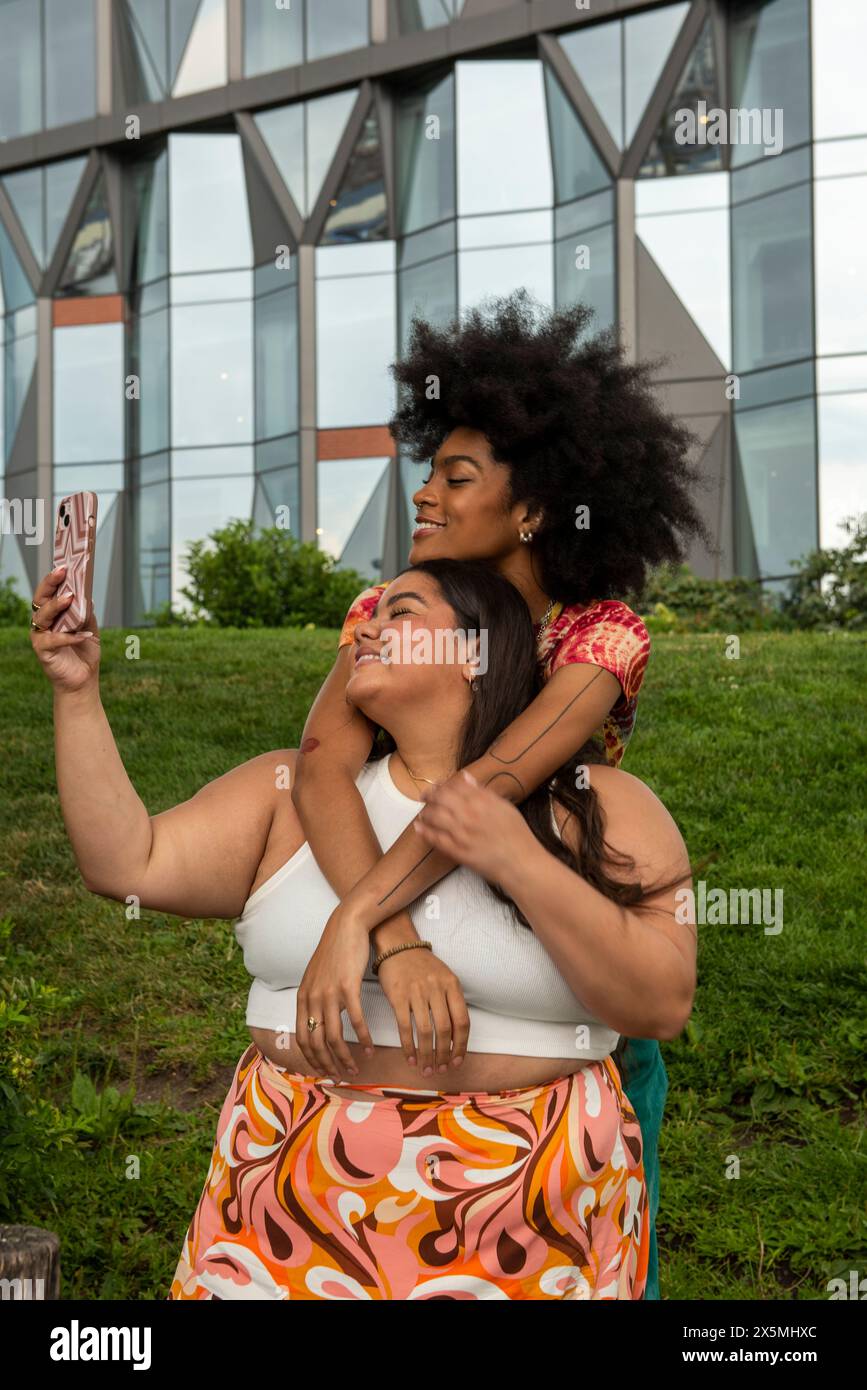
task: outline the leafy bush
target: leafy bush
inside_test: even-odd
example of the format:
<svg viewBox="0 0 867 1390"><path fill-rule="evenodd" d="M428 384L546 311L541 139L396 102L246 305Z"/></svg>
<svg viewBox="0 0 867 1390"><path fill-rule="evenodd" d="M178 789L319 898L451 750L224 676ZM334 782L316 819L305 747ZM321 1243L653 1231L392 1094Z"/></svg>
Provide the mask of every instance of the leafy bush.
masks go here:
<svg viewBox="0 0 867 1390"><path fill-rule="evenodd" d="M742 578L711 580L698 578L685 563L678 566L662 567L653 573L641 597L631 596L630 606L640 612L649 631L738 631L773 628L781 625L779 613L773 601L763 590L759 582Z"/></svg>
<svg viewBox="0 0 867 1390"><path fill-rule="evenodd" d="M21 597L15 590L14 585L15 581L10 577L0 584L0 626L4 627L15 626L25 626L29 624L31 610L29 601Z"/></svg>
<svg viewBox="0 0 867 1390"><path fill-rule="evenodd" d="M813 551L804 560L781 603L781 613L800 628L844 627L863 630L867 625L867 512L844 519L843 528L851 539L843 548Z"/></svg>
<svg viewBox="0 0 867 1390"><path fill-rule="evenodd" d="M264 528L254 535L254 522L236 519L211 534L207 541L191 542L186 563L191 583L180 591L192 604L192 620L224 627L340 627L353 598L372 581L351 570L337 570L335 560L310 542L300 542L281 527ZM189 620L164 608L157 617L161 625Z"/></svg>

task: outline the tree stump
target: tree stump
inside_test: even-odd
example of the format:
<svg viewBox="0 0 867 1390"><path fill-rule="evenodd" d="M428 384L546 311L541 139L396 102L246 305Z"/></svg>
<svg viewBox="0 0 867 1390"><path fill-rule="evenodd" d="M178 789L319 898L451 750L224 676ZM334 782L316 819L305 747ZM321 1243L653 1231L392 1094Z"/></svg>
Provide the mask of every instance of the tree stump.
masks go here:
<svg viewBox="0 0 867 1390"><path fill-rule="evenodd" d="M60 1300L60 1279L59 1238L56 1233L32 1226L16 1225L0 1225L0 1300Z"/></svg>

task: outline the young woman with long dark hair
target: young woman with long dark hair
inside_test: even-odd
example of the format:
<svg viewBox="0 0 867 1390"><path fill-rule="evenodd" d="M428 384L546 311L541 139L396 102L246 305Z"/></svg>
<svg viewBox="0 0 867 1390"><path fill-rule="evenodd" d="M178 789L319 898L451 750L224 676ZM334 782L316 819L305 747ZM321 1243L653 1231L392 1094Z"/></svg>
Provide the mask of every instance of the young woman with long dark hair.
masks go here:
<svg viewBox="0 0 867 1390"><path fill-rule="evenodd" d="M469 771L482 784L506 800L520 804L592 738L612 768L619 767L632 732L650 645L647 629L622 596L641 591L650 567L683 557L693 536L712 544L691 495L701 481L687 459L693 436L659 405L647 364L629 363L611 334L583 337L591 312L582 306L542 313L523 290L440 328L415 318L406 352L393 368L402 395L390 428L400 448L430 469L414 496L417 515L409 562L445 557L484 562L511 582L525 600L535 626L542 689L491 747L474 749ZM305 725L292 795L317 860L340 901L301 985L304 1011L317 1018L357 1000L359 943L369 932L379 950L395 949L382 971L382 986L393 1008L406 1058L424 1076L460 1065L466 1039L449 1005L457 996L447 969L427 952L396 949L418 940L405 907L452 869L455 859L408 828L383 856L355 782L371 746L371 727L346 699L355 625L371 615L386 586L379 584L360 594L347 616L336 660ZM642 1127L651 1213L651 1246L646 1298L659 1298L655 1222L659 1193L658 1140L668 1081L657 1040L632 1034L618 1045L618 1064ZM309 1046L308 1064L326 1065L325 1029Z"/></svg>

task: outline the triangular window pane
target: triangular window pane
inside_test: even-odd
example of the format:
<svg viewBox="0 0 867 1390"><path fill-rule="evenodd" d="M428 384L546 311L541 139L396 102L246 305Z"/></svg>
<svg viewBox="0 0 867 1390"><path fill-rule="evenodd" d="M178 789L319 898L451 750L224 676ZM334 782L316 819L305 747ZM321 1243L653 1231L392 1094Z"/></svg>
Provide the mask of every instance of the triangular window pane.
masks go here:
<svg viewBox="0 0 867 1390"><path fill-rule="evenodd" d="M387 210L379 126L375 113L371 110L365 121L336 198L332 202L332 210L328 215L321 241L323 245L363 242L387 238Z"/></svg>
<svg viewBox="0 0 867 1390"><path fill-rule="evenodd" d="M41 169L33 168L10 174L2 180L3 186L12 203L35 258L43 269L45 264L44 245L44 187Z"/></svg>
<svg viewBox="0 0 867 1390"><path fill-rule="evenodd" d="M32 303L35 297L34 292L21 265L4 225L0 224L0 277L2 277L3 309L8 314Z"/></svg>
<svg viewBox="0 0 867 1390"><path fill-rule="evenodd" d="M171 78L170 86L174 88L184 54L188 44L201 0L171 0L168 6L169 28L168 45L169 71Z"/></svg>
<svg viewBox="0 0 867 1390"><path fill-rule="evenodd" d="M610 176L587 133L578 115L553 72L546 65L545 77L556 201L560 204L604 188L610 184Z"/></svg>
<svg viewBox="0 0 867 1390"><path fill-rule="evenodd" d="M697 111L698 101L704 101L708 111L719 107L719 80L711 22L709 18L705 23L670 99L664 117L651 142L639 171L640 177L719 171L723 168L721 145L717 143L679 143L675 135L683 122L677 113L687 110Z"/></svg>
<svg viewBox="0 0 867 1390"><path fill-rule="evenodd" d="M256 115L254 119L274 161L302 217L307 219L318 196L344 130L357 95L356 88L306 102L274 108Z"/></svg>
<svg viewBox="0 0 867 1390"><path fill-rule="evenodd" d="M318 544L320 549L339 558L388 466L388 460L380 458L362 458L345 460L322 460L318 466Z"/></svg>
<svg viewBox="0 0 867 1390"><path fill-rule="evenodd" d="M54 253L60 233L79 185L86 162L86 157L78 157L48 165L45 169L45 265L50 260Z"/></svg>
<svg viewBox="0 0 867 1390"><path fill-rule="evenodd" d="M144 100L155 101L165 96L168 87L167 74L166 5L163 0L126 0L126 17L129 32L132 36L137 69L139 94ZM182 12L185 7L184 0L172 6L173 15ZM189 20L191 26L197 0L193 0L185 6L191 11Z"/></svg>
<svg viewBox="0 0 867 1390"><path fill-rule="evenodd" d="M630 144L690 6L688 0L684 2L628 18L624 22L624 49L626 78L625 99L625 142Z"/></svg>
<svg viewBox="0 0 867 1390"><path fill-rule="evenodd" d="M104 175L100 173L95 184L77 232L58 286L58 291L70 294L102 294L116 292L118 287L113 258L113 235L106 197Z"/></svg>
<svg viewBox="0 0 867 1390"><path fill-rule="evenodd" d="M201 0L198 14L172 87L172 96L177 97L215 88L225 84L227 79L227 29L225 0Z"/></svg>
<svg viewBox="0 0 867 1390"><path fill-rule="evenodd" d="M354 89L314 100L306 103L307 197L307 207L304 215L308 217L318 197L355 102L358 91Z"/></svg>
<svg viewBox="0 0 867 1390"><path fill-rule="evenodd" d="M298 103L290 106L274 108L255 115L254 119L284 182L295 204L302 216L307 215L305 183L304 136L304 103Z"/></svg>
<svg viewBox="0 0 867 1390"><path fill-rule="evenodd" d="M619 148L623 149L622 42L622 21L616 20L598 25L586 26L559 37L559 42Z"/></svg>

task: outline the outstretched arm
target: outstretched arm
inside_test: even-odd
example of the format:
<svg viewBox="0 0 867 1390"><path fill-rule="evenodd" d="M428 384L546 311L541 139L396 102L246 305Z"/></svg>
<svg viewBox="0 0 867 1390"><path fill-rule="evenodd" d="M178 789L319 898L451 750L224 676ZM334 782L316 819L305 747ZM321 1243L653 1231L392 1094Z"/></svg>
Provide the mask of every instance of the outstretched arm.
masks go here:
<svg viewBox="0 0 867 1390"><path fill-rule="evenodd" d="M621 695L620 683L608 670L586 663L576 663L559 668L524 712L499 736L483 756L467 766L480 784L514 803L520 803L569 759L599 728L606 714ZM441 851L423 846L412 823L340 904L339 915L373 932L377 925L415 899L455 867L455 861Z"/></svg>

